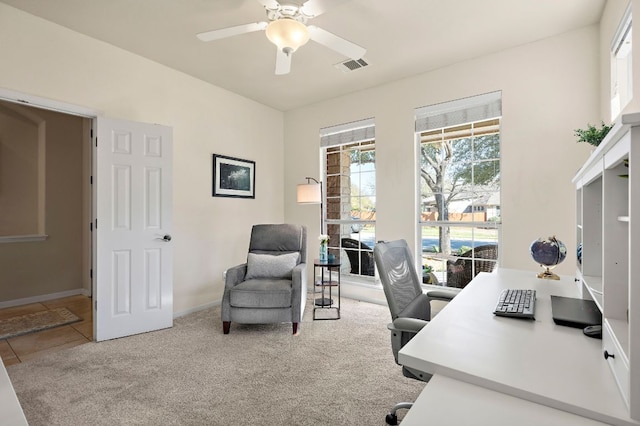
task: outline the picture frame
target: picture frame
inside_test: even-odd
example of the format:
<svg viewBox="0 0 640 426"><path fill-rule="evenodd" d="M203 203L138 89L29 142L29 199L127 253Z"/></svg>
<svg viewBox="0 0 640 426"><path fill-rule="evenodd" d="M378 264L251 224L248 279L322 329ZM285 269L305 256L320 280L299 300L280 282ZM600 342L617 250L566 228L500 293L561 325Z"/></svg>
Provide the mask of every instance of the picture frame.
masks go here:
<svg viewBox="0 0 640 426"><path fill-rule="evenodd" d="M248 198L255 199L255 161L248 160L217 154L213 154L213 175L212 196L217 197L227 197Z"/></svg>

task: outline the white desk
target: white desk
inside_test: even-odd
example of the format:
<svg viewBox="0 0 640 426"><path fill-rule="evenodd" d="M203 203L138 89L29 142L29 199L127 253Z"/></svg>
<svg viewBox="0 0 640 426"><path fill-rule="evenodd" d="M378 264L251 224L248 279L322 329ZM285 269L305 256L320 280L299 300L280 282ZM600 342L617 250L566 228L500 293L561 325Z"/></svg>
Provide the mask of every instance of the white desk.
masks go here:
<svg viewBox="0 0 640 426"><path fill-rule="evenodd" d="M559 281L537 279L532 271L499 270L491 274L483 273L478 276L399 352L399 362L404 365L434 374L448 377L505 394L614 425L640 425L640 423L631 419L611 373L604 359L600 340L585 337L580 329L554 325L552 318L550 294L580 298L579 290L572 277L564 277ZM537 291L535 321L498 317L492 313L500 291L505 288L531 288Z"/></svg>
<svg viewBox="0 0 640 426"><path fill-rule="evenodd" d="M401 422L401 426L423 426L427 424L442 426L546 426L605 426L606 424L511 396L447 377L439 375L432 378Z"/></svg>
<svg viewBox="0 0 640 426"><path fill-rule="evenodd" d="M27 422L8 375L1 359L0 360L0 424L8 426L28 426Z"/></svg>

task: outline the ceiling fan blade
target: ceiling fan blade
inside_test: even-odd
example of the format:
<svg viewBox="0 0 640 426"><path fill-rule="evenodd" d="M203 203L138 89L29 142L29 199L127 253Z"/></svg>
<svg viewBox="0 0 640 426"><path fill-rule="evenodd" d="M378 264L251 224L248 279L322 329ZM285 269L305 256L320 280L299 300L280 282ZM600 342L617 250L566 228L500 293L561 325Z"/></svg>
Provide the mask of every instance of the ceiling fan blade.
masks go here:
<svg viewBox="0 0 640 426"><path fill-rule="evenodd" d="M257 22L255 23L245 24L221 29L204 32L197 34L197 37L201 40L206 42L230 37L237 35L258 31L266 29L268 24L265 22Z"/></svg>
<svg viewBox="0 0 640 426"><path fill-rule="evenodd" d="M276 9L280 6L279 5L278 1L274 0L258 0L259 3L267 9Z"/></svg>
<svg viewBox="0 0 640 426"><path fill-rule="evenodd" d="M300 10L305 16L310 17L315 17L320 15L326 12L326 9L320 0L307 0L301 5Z"/></svg>
<svg viewBox="0 0 640 426"><path fill-rule="evenodd" d="M276 62L275 75L282 75L290 73L291 63L291 59L292 53L287 54L280 49L277 49Z"/></svg>
<svg viewBox="0 0 640 426"><path fill-rule="evenodd" d="M345 56L355 60L362 58L366 52L366 49L356 44L346 40L334 34L315 26L308 26L310 37L310 39L331 49Z"/></svg>

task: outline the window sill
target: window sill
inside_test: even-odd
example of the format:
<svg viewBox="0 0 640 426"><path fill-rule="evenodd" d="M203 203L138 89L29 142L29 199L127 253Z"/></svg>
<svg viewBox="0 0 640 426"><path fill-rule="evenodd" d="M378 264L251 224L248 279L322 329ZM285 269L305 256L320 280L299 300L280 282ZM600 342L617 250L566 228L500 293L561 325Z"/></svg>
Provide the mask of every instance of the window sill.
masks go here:
<svg viewBox="0 0 640 426"><path fill-rule="evenodd" d="M31 235L26 235L4 236L0 236L0 243L11 243L30 242L34 242L43 241L47 239L49 235L41 234L29 234Z"/></svg>

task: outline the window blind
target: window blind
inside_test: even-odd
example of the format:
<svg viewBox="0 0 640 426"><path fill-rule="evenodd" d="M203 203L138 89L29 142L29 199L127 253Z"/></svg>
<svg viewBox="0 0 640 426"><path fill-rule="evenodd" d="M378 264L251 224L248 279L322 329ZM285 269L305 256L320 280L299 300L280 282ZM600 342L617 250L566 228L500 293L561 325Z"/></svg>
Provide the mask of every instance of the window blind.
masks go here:
<svg viewBox="0 0 640 426"><path fill-rule="evenodd" d="M320 137L321 147L327 147L336 146L366 141L375 139L375 123L373 118L358 121L320 129Z"/></svg>
<svg viewBox="0 0 640 426"><path fill-rule="evenodd" d="M502 115L501 104L501 91L497 91L489 93L419 108L415 109L415 128L416 132L421 132L485 120L499 117Z"/></svg>

